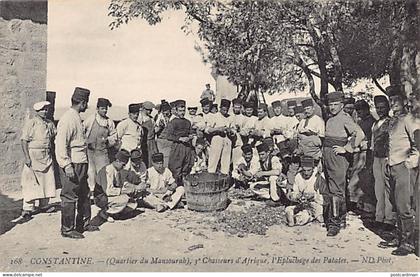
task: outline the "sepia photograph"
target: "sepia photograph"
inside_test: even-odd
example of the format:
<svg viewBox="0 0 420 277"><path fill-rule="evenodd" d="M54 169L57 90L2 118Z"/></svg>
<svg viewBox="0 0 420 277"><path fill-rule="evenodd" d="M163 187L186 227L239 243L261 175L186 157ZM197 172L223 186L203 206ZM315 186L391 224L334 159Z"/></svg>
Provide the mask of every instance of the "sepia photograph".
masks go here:
<svg viewBox="0 0 420 277"><path fill-rule="evenodd" d="M207 272L350 273L379 273L396 277L414 277L419 275L420 49L420 2L416 0L0 0L0 221L0 270L2 276L37 277L43 274L108 272L116 275L138 272Z"/></svg>

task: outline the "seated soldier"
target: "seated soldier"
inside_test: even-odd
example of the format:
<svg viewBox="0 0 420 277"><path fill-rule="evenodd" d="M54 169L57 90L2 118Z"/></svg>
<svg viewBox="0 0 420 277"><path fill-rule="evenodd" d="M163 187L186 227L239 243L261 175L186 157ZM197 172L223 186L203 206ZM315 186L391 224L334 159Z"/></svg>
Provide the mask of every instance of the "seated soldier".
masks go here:
<svg viewBox="0 0 420 277"><path fill-rule="evenodd" d="M128 151L124 150L120 150L116 155L116 160L110 164L104 167L98 172L94 192L94 197L95 203L101 210L98 215L109 222L114 222L113 217L120 215L126 214L135 210L137 206L135 199L137 194L145 189L145 186L139 185L135 185L126 181L121 178L121 172L128 162L130 157Z"/></svg>
<svg viewBox="0 0 420 277"><path fill-rule="evenodd" d="M241 147L242 152L242 156L235 162L233 166L232 177L234 181L235 188L248 188L249 186L248 182L250 181L259 168L259 164L258 160L254 155L251 145L246 144Z"/></svg>
<svg viewBox="0 0 420 277"><path fill-rule="evenodd" d="M289 192L288 196L290 200L298 204L289 206L285 210L288 223L289 226L304 225L315 220L319 222L323 222L323 200L322 191L325 187L325 180L321 174L317 170L314 163L314 159L312 157L304 156L301 160L301 171L296 176L292 191Z"/></svg>
<svg viewBox="0 0 420 277"><path fill-rule="evenodd" d="M143 161L142 157L142 153L140 149L135 149L131 151L131 159L130 157L131 162L128 170L123 170L121 174L123 175L123 176L129 172L136 174L140 179L140 183L144 183L145 184L147 180L147 169L146 165ZM135 182L131 182L135 184L139 182L137 181Z"/></svg>
<svg viewBox="0 0 420 277"><path fill-rule="evenodd" d="M194 164L191 170L190 174L194 174L204 172L202 171L207 171L208 166L208 162L207 143L205 139L201 137L196 139L195 143Z"/></svg>
<svg viewBox="0 0 420 277"><path fill-rule="evenodd" d="M146 192L140 200L139 198L139 204L142 206L156 209L157 212L162 212L168 209L174 209L180 201L184 193L184 187L177 185L170 170L163 166L163 153L155 153L152 157L152 167L147 170L148 174L148 178L147 182L149 186Z"/></svg>
<svg viewBox="0 0 420 277"><path fill-rule="evenodd" d="M257 195L265 199L272 200L271 202L267 202L271 204L274 200L274 203L280 204L280 198L277 191L277 180L280 175L282 170L282 166L278 157L273 155L269 152L269 148L267 144L261 142L257 147L259 158L259 163L260 163L258 171L254 174L252 178L253 182L250 183L250 189Z"/></svg>

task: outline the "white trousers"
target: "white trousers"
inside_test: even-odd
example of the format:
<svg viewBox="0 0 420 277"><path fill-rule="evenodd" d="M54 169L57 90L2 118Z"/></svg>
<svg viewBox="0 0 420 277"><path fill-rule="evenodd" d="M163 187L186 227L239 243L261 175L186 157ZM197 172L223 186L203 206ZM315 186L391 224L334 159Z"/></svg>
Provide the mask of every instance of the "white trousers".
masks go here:
<svg viewBox="0 0 420 277"><path fill-rule="evenodd" d="M252 191L259 196L266 199L272 199L273 201L277 201L281 198L278 196L277 189L277 182L278 176L270 176L269 178L268 176L268 181L259 181L250 183L250 187L251 191Z"/></svg>
<svg viewBox="0 0 420 277"><path fill-rule="evenodd" d="M155 194L151 193L142 199L143 204L140 205L142 206L149 206L153 208L157 208L158 205L166 205L171 209L176 208L174 207L178 204L185 192L184 187L180 186L182 187L177 187L175 191L171 196L171 201L167 202L166 202L157 196Z"/></svg>
<svg viewBox="0 0 420 277"><path fill-rule="evenodd" d="M229 174L229 171L231 159L232 144L231 140L227 137L214 136L211 141L209 152L208 171L210 173L215 173L220 160L220 172L223 174Z"/></svg>

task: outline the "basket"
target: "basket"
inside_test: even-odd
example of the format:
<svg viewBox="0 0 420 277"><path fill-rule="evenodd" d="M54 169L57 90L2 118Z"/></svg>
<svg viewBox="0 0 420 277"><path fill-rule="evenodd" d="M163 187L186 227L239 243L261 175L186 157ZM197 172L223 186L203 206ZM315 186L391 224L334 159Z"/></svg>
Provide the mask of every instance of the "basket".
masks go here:
<svg viewBox="0 0 420 277"><path fill-rule="evenodd" d="M188 209L203 212L208 212L227 209L228 201L227 191L229 188L229 176L224 174L203 172L204 173L193 174L186 177L184 183L186 198Z"/></svg>

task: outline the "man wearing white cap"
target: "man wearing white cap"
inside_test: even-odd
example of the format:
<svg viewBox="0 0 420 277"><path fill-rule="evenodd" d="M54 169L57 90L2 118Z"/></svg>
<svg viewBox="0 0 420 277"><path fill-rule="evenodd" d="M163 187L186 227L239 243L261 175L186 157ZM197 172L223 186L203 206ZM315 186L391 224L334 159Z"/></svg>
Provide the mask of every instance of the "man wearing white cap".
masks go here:
<svg viewBox="0 0 420 277"><path fill-rule="evenodd" d="M21 141L22 149L24 154L25 162L22 173L21 183L23 196L23 207L22 218L27 219L31 218L31 213L35 211L35 200L39 200L39 209L43 209L47 208L49 198L55 197L56 193L54 170L52 163L51 147L51 143L56 134L56 129L52 121L46 118L47 112L50 102L45 101L34 103L33 107L37 114L31 119L27 121L22 131ZM51 208L46 212L52 212Z"/></svg>

